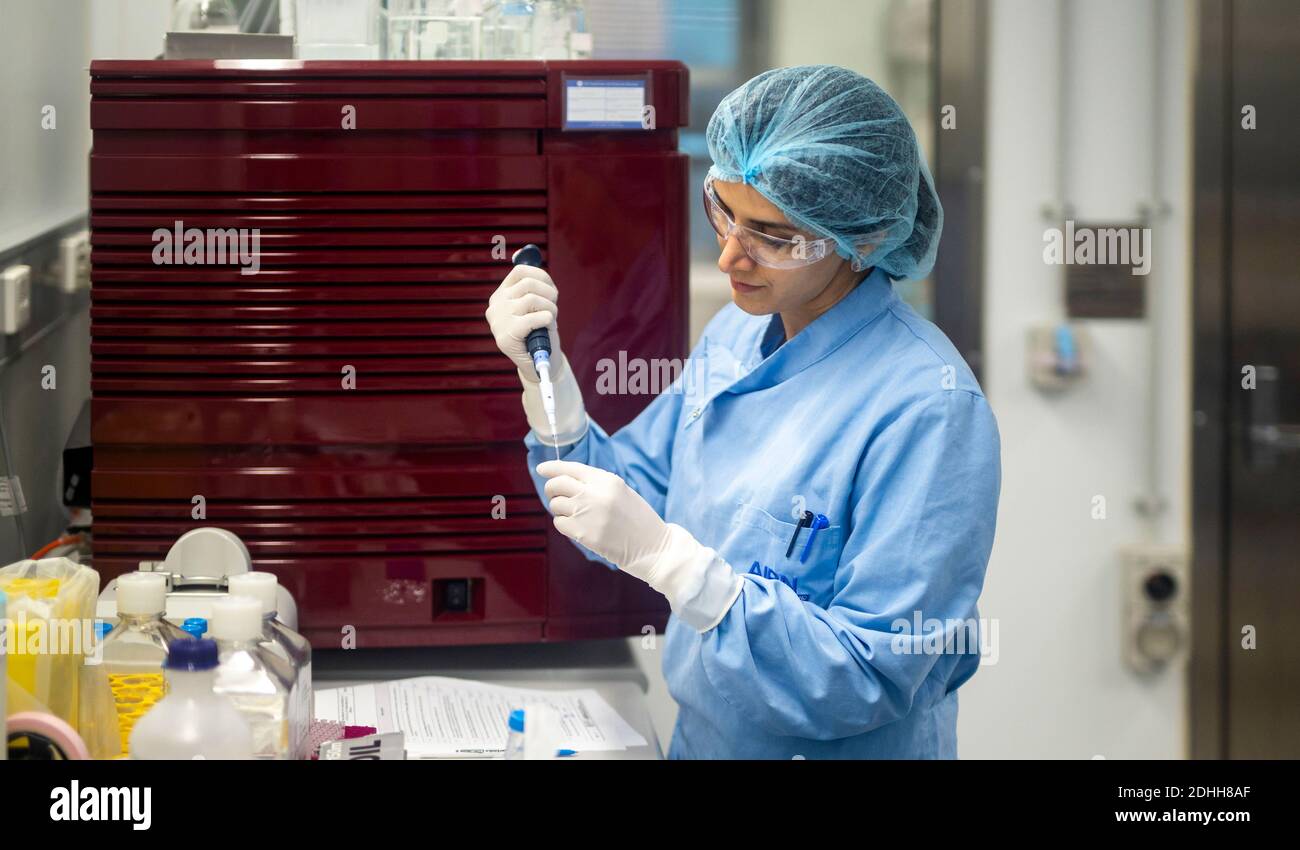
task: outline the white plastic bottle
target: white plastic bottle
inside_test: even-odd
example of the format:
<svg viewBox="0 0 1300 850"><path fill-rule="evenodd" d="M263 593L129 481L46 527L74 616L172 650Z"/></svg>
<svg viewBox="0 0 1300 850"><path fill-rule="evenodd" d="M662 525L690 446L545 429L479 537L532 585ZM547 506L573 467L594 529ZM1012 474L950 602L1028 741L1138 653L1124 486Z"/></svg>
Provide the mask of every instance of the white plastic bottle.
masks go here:
<svg viewBox="0 0 1300 850"><path fill-rule="evenodd" d="M252 735L247 722L227 697L214 692L213 688L218 661L218 646L213 640L186 638L171 643L164 668L168 693L136 722L130 736L131 759L142 760L220 759L225 760L246 760L252 758Z"/></svg>
<svg viewBox="0 0 1300 850"><path fill-rule="evenodd" d="M279 586L277 576L268 572L249 572L229 576L228 589L231 596L246 596L258 599L262 607L263 644L284 656L294 668L294 678L289 701L289 729L291 757L297 759L310 758L307 749L307 735L314 716L311 664L311 645L304 637L277 620L277 593Z"/></svg>
<svg viewBox="0 0 1300 850"><path fill-rule="evenodd" d="M219 661L214 690L229 697L248 723L252 731L254 759L291 759L289 731L289 698L294 680L294 669L285 657L262 644L262 604L256 599L244 596L228 596L213 602L208 634L218 643Z"/></svg>

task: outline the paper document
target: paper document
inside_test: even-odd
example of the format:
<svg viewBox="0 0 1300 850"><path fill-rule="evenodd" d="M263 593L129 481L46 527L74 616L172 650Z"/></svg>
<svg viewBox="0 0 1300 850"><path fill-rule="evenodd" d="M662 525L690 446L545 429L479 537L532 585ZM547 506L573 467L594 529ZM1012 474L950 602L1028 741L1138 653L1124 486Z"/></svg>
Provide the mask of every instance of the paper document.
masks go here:
<svg viewBox="0 0 1300 850"><path fill-rule="evenodd" d="M501 754L506 747L509 711L529 705L547 705L557 713L563 736L560 746L578 751L610 751L648 744L594 689L556 690L527 689L446 677L433 676L315 691L315 717L351 725L375 726L380 733L403 731L409 759Z"/></svg>

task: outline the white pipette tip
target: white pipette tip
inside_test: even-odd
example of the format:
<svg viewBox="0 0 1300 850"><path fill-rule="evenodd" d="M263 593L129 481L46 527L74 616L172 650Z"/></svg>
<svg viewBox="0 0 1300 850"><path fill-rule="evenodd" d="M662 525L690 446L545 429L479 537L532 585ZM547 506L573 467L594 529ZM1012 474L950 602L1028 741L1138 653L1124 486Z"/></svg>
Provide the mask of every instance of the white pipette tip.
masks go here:
<svg viewBox="0 0 1300 850"><path fill-rule="evenodd" d="M554 390L550 375L550 365L548 353L539 350L533 355L534 362L539 378L539 388L544 412L547 418L552 435L552 441L556 456L556 461L560 459L558 448Z"/></svg>

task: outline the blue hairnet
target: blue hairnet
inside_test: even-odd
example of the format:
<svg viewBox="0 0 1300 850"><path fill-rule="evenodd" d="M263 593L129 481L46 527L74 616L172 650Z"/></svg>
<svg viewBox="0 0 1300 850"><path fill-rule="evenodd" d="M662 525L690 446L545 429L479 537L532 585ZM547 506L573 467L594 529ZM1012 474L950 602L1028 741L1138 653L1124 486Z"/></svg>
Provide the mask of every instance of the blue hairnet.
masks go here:
<svg viewBox="0 0 1300 850"><path fill-rule="evenodd" d="M859 268L878 267L895 279L924 278L932 269L942 228L942 209L910 124L895 101L868 78L836 66L816 65L776 69L760 74L723 98L707 126L707 142L714 163L708 174L718 180L747 183L778 207L793 224L816 235L833 238L840 256L857 262Z"/></svg>

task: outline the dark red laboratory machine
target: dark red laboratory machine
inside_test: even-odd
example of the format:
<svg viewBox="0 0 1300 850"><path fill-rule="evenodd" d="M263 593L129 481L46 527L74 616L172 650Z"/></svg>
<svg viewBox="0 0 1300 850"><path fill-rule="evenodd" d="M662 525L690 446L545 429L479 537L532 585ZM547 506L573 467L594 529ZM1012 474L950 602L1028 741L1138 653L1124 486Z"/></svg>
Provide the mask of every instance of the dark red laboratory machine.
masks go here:
<svg viewBox="0 0 1300 850"><path fill-rule="evenodd" d="M526 470L520 388L511 362L496 350L483 315L487 301L524 243L538 243L561 292L560 334L594 420L611 433L632 419L652 396L600 394L595 384L600 360L684 358L687 344L687 158L677 151L677 131L687 120L687 70L677 62L410 62L100 61L91 64L92 396L94 563L104 581L162 556L181 533L198 526L226 527L247 542L255 568L274 572L298 601L301 630L318 646L403 646L544 641L628 635L665 624L665 602L639 581L587 561L552 527Z"/></svg>

